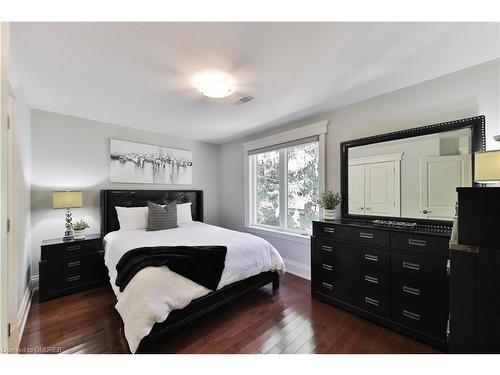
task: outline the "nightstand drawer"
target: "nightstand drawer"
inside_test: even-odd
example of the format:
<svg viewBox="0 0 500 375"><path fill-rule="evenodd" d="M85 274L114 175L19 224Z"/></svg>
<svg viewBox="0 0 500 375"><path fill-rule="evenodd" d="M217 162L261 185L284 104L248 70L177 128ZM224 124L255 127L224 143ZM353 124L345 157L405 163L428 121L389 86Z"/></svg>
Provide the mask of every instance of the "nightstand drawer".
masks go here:
<svg viewBox="0 0 500 375"><path fill-rule="evenodd" d="M41 251L41 260L51 260L80 255L93 252L97 252L102 250L102 241L99 237L99 239L80 241L72 241L67 243L63 243L51 245L42 246Z"/></svg>
<svg viewBox="0 0 500 375"><path fill-rule="evenodd" d="M60 290L76 287L83 285L97 282L102 279L103 271L103 267L102 254L95 253L79 256L69 257L51 261L45 261L40 263L40 268L42 287L44 293L49 293Z"/></svg>

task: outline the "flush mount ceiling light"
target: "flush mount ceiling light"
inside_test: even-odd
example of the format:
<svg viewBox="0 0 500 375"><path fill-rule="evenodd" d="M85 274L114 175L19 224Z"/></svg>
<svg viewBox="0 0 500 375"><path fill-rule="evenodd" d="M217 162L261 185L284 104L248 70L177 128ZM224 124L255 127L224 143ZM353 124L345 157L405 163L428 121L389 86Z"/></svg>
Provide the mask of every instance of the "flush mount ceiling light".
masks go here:
<svg viewBox="0 0 500 375"><path fill-rule="evenodd" d="M196 75L193 79L194 84L202 95L212 98L223 98L233 94L234 90L234 81L231 76L225 73L221 72L207 72Z"/></svg>

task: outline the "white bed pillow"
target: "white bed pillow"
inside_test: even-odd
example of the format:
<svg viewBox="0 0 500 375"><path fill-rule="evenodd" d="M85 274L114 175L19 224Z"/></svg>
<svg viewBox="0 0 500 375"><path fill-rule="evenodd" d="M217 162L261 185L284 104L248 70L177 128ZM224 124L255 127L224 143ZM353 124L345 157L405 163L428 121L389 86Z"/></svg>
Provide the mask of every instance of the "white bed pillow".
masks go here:
<svg viewBox="0 0 500 375"><path fill-rule="evenodd" d="M115 208L117 213L118 219L120 226L120 230L137 230L146 229L148 224L148 207L122 207L116 206Z"/></svg>
<svg viewBox="0 0 500 375"><path fill-rule="evenodd" d="M182 224L192 222L191 206L191 202L187 203L177 205L177 224Z"/></svg>

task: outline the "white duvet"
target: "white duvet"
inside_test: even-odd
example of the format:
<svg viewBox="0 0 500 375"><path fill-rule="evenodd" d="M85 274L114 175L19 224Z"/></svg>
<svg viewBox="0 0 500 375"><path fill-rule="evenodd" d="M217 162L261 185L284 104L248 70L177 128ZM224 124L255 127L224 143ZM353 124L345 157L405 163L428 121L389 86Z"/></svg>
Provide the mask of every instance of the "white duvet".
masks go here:
<svg viewBox="0 0 500 375"><path fill-rule="evenodd" d="M283 260L275 248L265 240L250 234L230 230L198 222L182 224L178 228L151 232L140 230L110 232L104 237L105 255L105 263L109 271L110 281L118 300L116 307L124 323L124 330L131 352L135 352L142 338L148 335L155 323L164 321L172 310L184 308L193 300L209 293L210 290L190 280L171 271L166 267L147 267L137 273L121 293L115 283L117 274L116 265L124 253L132 249L145 246L162 246L184 245L188 246L205 245L222 245L227 246L225 266L218 289L230 284L266 271L277 271L282 275L285 269Z"/></svg>

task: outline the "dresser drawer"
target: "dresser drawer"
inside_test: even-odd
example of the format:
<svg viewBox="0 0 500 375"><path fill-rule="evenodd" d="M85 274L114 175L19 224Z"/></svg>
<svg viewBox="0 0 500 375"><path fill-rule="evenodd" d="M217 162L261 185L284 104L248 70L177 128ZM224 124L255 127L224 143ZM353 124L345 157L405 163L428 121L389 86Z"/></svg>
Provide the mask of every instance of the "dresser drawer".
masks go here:
<svg viewBox="0 0 500 375"><path fill-rule="evenodd" d="M102 277L103 273L103 264L102 255L98 253L93 253L80 256L76 256L50 261L41 262L40 267L41 277L43 284L42 286L44 293L50 293L56 291L75 287L99 281Z"/></svg>
<svg viewBox="0 0 500 375"><path fill-rule="evenodd" d="M390 317L390 296L387 294L378 293L368 289L366 290L361 289L357 293L354 303L356 306L364 310L377 315L388 318Z"/></svg>
<svg viewBox="0 0 500 375"><path fill-rule="evenodd" d="M447 258L449 253L449 238L446 237L416 234L396 232L391 232L391 244L392 248L420 253L430 255L443 257Z"/></svg>
<svg viewBox="0 0 500 375"><path fill-rule="evenodd" d="M359 246L358 249L359 264L364 267L378 271L385 272L390 272L390 255L389 251L369 247Z"/></svg>
<svg viewBox="0 0 500 375"><path fill-rule="evenodd" d="M322 222L313 222L313 235L327 237L334 239L378 246L387 247L390 245L390 233L386 231L369 228L363 228L351 226L346 226L333 224Z"/></svg>
<svg viewBox="0 0 500 375"><path fill-rule="evenodd" d="M355 245L337 241L320 238L315 238L315 252L314 256L318 259L318 263L322 262L326 262L332 264L338 265L342 263L353 263L357 261L358 257L358 249Z"/></svg>
<svg viewBox="0 0 500 375"><path fill-rule="evenodd" d="M392 276L391 281L391 293L394 298L417 305L423 305L440 310L444 309L447 310L449 303L449 288L443 286L439 286L421 281L408 279L395 276Z"/></svg>
<svg viewBox="0 0 500 375"><path fill-rule="evenodd" d="M102 250L102 239L96 239L94 240L77 241L73 241L66 243L57 244L51 245L46 245L41 247L41 260L50 260L68 257L81 255L87 253L93 252L97 252Z"/></svg>
<svg viewBox="0 0 500 375"><path fill-rule="evenodd" d="M390 283L389 281L390 277L388 273L379 272L371 269L362 269L358 277L358 284L364 289L369 289L380 293L384 293L389 294L390 288Z"/></svg>
<svg viewBox="0 0 500 375"><path fill-rule="evenodd" d="M446 269L447 259L443 258L435 258L392 252L391 257L391 272L402 277L415 280L419 280L433 283L442 284L447 282L447 273Z"/></svg>
<svg viewBox="0 0 500 375"><path fill-rule="evenodd" d="M426 306L421 306L393 299L391 306L391 318L398 323L405 326L422 332L439 339L439 340L446 341L446 332L448 316L447 310L434 309L434 308Z"/></svg>

